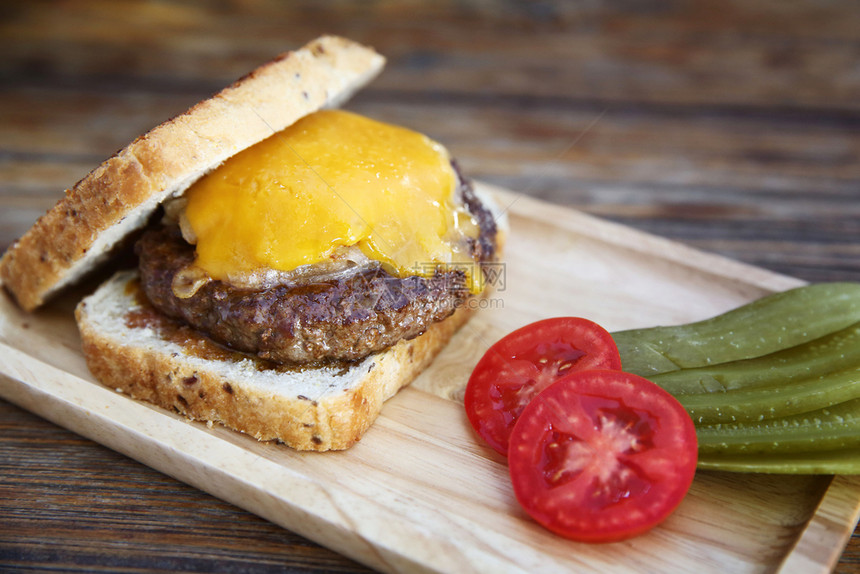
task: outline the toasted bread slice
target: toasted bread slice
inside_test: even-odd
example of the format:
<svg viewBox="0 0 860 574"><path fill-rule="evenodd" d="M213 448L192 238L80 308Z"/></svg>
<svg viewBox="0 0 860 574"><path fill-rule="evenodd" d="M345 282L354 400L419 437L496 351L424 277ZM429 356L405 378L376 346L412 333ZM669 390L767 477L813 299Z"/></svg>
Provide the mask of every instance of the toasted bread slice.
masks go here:
<svg viewBox="0 0 860 574"><path fill-rule="evenodd" d="M463 306L447 319L430 327L424 334L352 364L287 370L263 364L253 357L226 350L200 335L157 313L149 311L136 295L136 271L123 271L115 275L79 304L76 313L88 366L95 377L107 386L196 420L218 422L262 440L276 439L296 449L320 451L346 449L357 441L377 417L384 402L423 371L473 311Z"/></svg>
<svg viewBox="0 0 860 574"><path fill-rule="evenodd" d="M328 36L319 38L299 50L287 53L260 67L220 92L138 138L103 163L67 191L63 199L7 250L0 261L0 279L24 310L35 309L64 287L73 283L108 258L116 245L138 228L142 227L164 199L181 194L192 182L230 157L321 108L337 106L377 75L384 65L384 58L371 49L342 38Z"/></svg>

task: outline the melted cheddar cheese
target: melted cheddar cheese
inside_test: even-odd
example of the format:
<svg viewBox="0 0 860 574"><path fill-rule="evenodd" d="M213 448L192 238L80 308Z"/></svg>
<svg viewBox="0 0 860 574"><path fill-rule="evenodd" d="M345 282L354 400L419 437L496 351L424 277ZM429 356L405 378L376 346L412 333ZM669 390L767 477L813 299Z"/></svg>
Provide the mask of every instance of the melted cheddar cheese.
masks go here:
<svg viewBox="0 0 860 574"><path fill-rule="evenodd" d="M318 111L233 157L191 186L186 192L187 202L184 216L196 246L196 265L212 278L222 280L272 269L282 271L330 260L346 247L355 247L396 275L431 275L438 266L453 265L466 271L472 291L480 291L482 280L469 254L467 238L478 237L479 227L457 198L457 177L445 148L420 133L339 110Z"/></svg>

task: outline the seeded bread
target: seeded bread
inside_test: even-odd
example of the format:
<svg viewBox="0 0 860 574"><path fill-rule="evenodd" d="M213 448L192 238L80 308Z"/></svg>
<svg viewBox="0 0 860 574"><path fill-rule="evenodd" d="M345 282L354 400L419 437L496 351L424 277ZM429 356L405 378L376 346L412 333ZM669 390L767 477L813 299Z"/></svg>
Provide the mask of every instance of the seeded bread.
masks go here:
<svg viewBox="0 0 860 574"><path fill-rule="evenodd" d="M328 36L319 38L298 50L284 54L257 69L220 92L138 138L103 163L67 191L63 199L7 250L0 261L0 279L22 308L33 311L62 288L75 282L110 256L115 246L136 229L142 227L165 199L180 194L194 181L233 155L321 108L337 106L377 75L384 65L384 58L371 49L342 38Z"/></svg>
<svg viewBox="0 0 860 574"><path fill-rule="evenodd" d="M128 320L142 307L135 296L136 271L123 271L114 276L78 305L76 315L89 368L96 378L109 387L196 420L217 422L261 440L276 439L296 449L320 451L346 449L359 439L376 418L384 402L423 371L473 311L463 306L447 319L430 327L424 334L411 340L403 340L386 350L349 365L281 371L263 366L253 358L226 352L219 358L199 350L213 344L190 331L181 339L164 337L176 324L163 315L142 323Z"/></svg>

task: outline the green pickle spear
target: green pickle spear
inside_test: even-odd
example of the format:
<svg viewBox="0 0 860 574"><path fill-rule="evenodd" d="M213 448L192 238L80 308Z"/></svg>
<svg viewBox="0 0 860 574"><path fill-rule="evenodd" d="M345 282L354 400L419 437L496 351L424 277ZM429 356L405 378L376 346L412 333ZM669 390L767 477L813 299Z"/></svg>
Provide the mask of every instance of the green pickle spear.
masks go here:
<svg viewBox="0 0 860 574"><path fill-rule="evenodd" d="M799 473L860 473L860 283L828 283L803 287L768 296L708 320L683 325L624 331L613 334L620 351L624 370L645 376L674 395L686 407L698 429L700 468L748 472Z"/></svg>
<svg viewBox="0 0 860 574"><path fill-rule="evenodd" d="M697 425L697 435L700 455L733 454L749 455L779 453L799 453L817 450L831 451L849 448L860 448L860 400L852 400L830 407L795 416L773 419L752 424L740 423L709 425Z"/></svg>
<svg viewBox="0 0 860 574"><path fill-rule="evenodd" d="M617 332L612 335L621 353L624 370L647 377L658 373L756 357L791 347L826 335L860 321L860 283L824 283L801 287L770 295L712 318L697 322L677 326L657 327Z"/></svg>
<svg viewBox="0 0 860 574"><path fill-rule="evenodd" d="M855 448L833 451L814 451L788 454L776 454L767 456L755 455L704 455L699 457L697 468L705 470L717 470L737 472L750 472L784 474L860 474L860 449Z"/></svg>

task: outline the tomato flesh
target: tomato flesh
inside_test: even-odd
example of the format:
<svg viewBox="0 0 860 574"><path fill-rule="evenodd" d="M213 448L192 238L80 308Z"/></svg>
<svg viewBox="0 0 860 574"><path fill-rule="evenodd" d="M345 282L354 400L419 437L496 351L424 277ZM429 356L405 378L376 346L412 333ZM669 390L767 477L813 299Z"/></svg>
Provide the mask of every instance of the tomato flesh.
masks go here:
<svg viewBox="0 0 860 574"><path fill-rule="evenodd" d="M529 402L542 391L561 377L577 371L592 369L621 369L621 362L619 352L610 334L594 322L578 317L560 317L536 322L514 331L491 346L474 369L465 391L464 401L467 414L474 429L489 445L502 454L507 454L510 433L518 417Z"/></svg>
<svg viewBox="0 0 860 574"><path fill-rule="evenodd" d="M594 370L575 373L562 378L546 389L525 408L512 432L509 449L509 468L515 495L522 506L538 523L561 535L578 541L605 542L621 540L643 533L662 521L674 510L688 491L695 473L697 454L695 427L686 411L674 397L646 379L619 371Z"/></svg>

